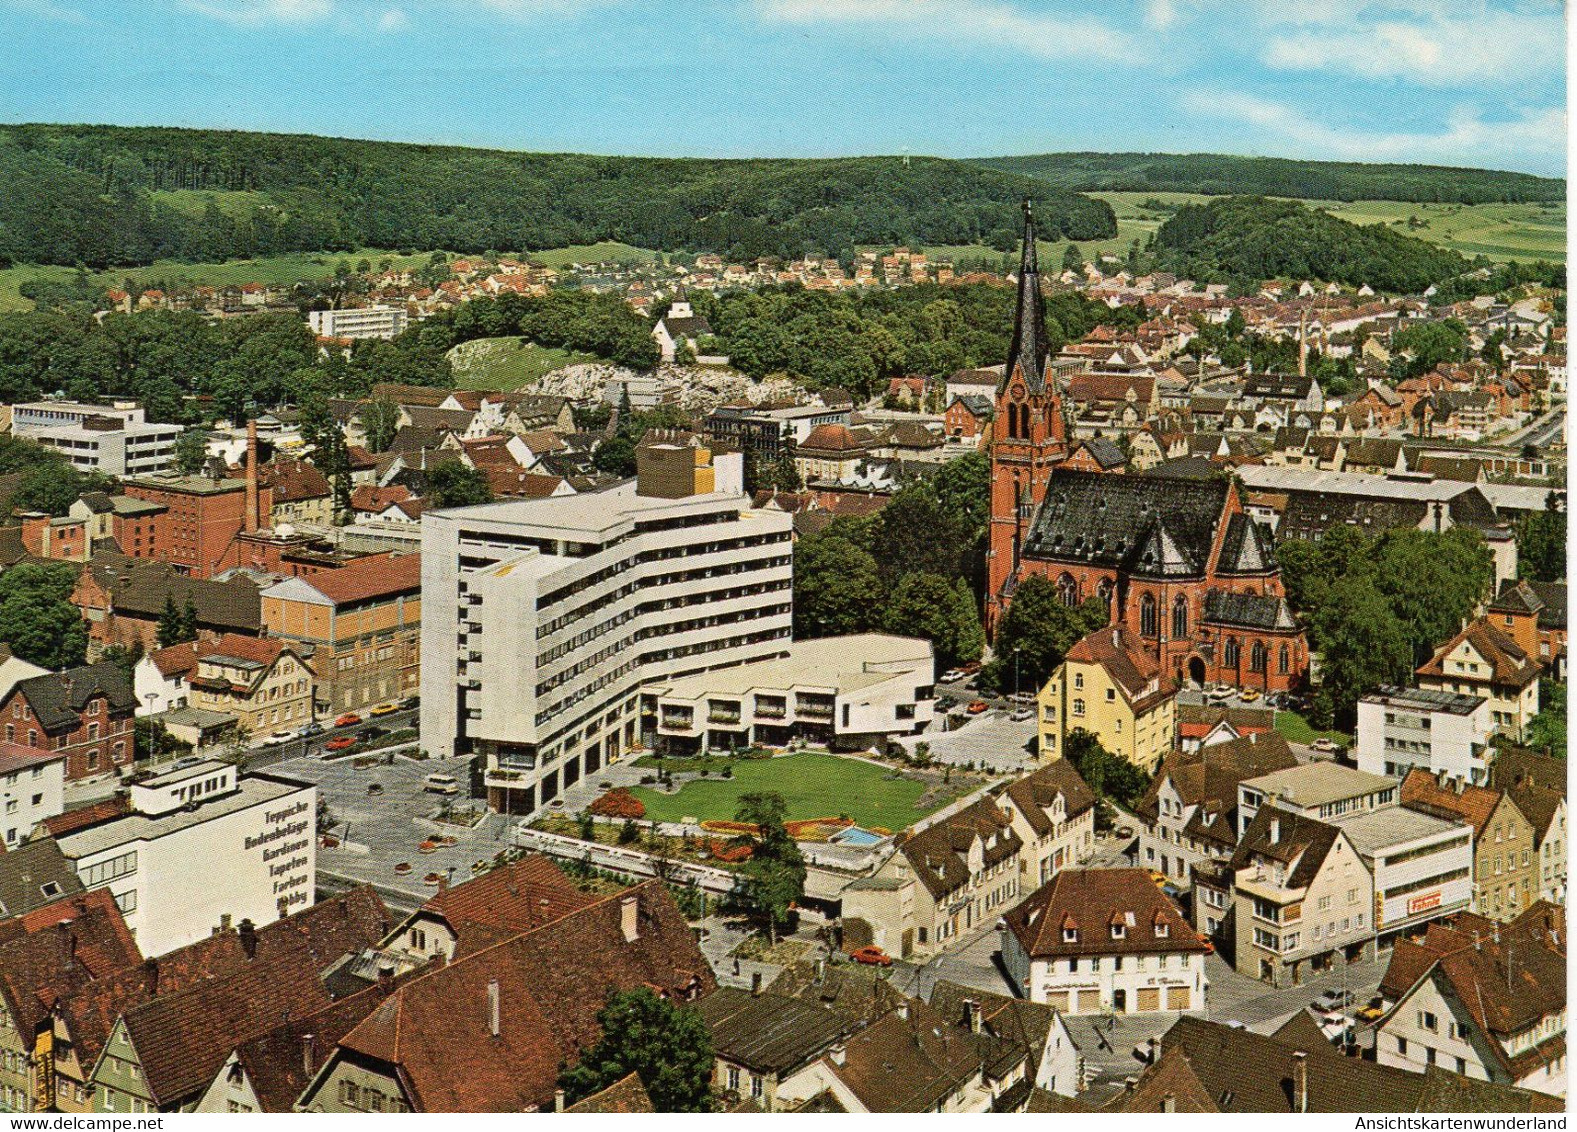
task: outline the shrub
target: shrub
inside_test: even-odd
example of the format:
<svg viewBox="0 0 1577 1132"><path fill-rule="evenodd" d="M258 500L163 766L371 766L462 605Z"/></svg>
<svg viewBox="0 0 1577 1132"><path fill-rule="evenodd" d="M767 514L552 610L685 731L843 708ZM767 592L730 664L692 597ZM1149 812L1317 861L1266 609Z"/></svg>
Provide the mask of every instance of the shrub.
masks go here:
<svg viewBox="0 0 1577 1132"><path fill-rule="evenodd" d="M626 820L618 835L618 844L623 845L633 844L639 839L640 833L639 828L634 820Z"/></svg>
<svg viewBox="0 0 1577 1132"><path fill-rule="evenodd" d="M645 817L646 811L644 804L626 789L621 787L607 791L590 804L588 808L589 813L596 816L637 820Z"/></svg>

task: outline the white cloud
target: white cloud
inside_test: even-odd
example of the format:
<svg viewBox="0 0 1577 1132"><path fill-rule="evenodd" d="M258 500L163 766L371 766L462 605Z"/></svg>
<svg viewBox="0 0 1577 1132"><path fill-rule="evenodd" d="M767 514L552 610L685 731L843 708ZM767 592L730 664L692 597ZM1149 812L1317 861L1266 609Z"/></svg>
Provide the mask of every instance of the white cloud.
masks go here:
<svg viewBox="0 0 1577 1132"><path fill-rule="evenodd" d="M488 10L512 20L527 20L546 15L564 15L597 5L607 0L462 0L460 7L472 6Z"/></svg>
<svg viewBox="0 0 1577 1132"><path fill-rule="evenodd" d="M409 20L404 11L398 8L391 8L382 13L377 22L376 27L380 32L391 33L401 31L409 26Z"/></svg>
<svg viewBox="0 0 1577 1132"><path fill-rule="evenodd" d="M1487 120L1470 106L1451 111L1436 132L1369 132L1314 119L1294 107L1239 92L1190 91L1181 98L1182 108L1196 116L1217 118L1253 128L1264 139L1265 147L1301 157L1375 162L1408 161L1480 167L1511 163L1520 168L1541 165L1557 169L1565 163L1566 115L1561 107L1523 108L1505 120Z"/></svg>
<svg viewBox="0 0 1577 1132"><path fill-rule="evenodd" d="M1418 20L1387 19L1355 26L1334 24L1271 35L1264 46L1263 61L1278 69L1336 71L1371 79L1399 78L1423 84L1445 86L1472 83L1514 81L1533 75L1559 73L1564 66L1564 29L1560 13L1482 11L1458 16L1433 12Z"/></svg>
<svg viewBox="0 0 1577 1132"><path fill-rule="evenodd" d="M333 12L333 0L183 0L183 6L194 12L241 27L255 27L271 25L298 25L318 22L328 17Z"/></svg>
<svg viewBox="0 0 1577 1132"><path fill-rule="evenodd" d="M1179 14L1175 0L1149 0L1146 9L1146 22L1152 27L1163 32L1170 29L1179 18Z"/></svg>
<svg viewBox="0 0 1577 1132"><path fill-rule="evenodd" d="M764 19L783 24L865 26L917 37L1018 52L1046 59L1084 58L1111 61L1132 61L1130 37L1092 18L1035 13L999 0L756 0L756 9Z"/></svg>

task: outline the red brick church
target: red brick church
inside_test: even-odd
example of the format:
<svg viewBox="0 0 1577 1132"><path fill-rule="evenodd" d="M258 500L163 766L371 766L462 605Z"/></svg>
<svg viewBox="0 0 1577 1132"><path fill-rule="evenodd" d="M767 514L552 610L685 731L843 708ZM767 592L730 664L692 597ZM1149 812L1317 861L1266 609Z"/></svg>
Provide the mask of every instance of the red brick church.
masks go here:
<svg viewBox="0 0 1577 1132"><path fill-rule="evenodd" d="M1286 603L1270 535L1244 512L1236 483L1226 478L1202 480L1078 471L1064 465L1071 453L1061 399L1048 364L1049 345L1037 265L1033 217L1026 202L1024 239L1011 350L999 388L991 436L992 486L986 624L992 634L1021 580L1037 574L1053 581L1069 606L1096 595L1107 605L1115 622L1128 626L1177 679L1281 692L1299 683L1309 667L1306 639Z"/></svg>

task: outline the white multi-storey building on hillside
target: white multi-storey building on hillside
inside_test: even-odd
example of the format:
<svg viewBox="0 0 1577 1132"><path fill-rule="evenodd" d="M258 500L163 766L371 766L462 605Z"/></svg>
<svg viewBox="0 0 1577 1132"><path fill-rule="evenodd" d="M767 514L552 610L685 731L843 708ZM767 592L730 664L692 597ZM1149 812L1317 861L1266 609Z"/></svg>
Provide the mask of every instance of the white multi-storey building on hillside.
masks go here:
<svg viewBox="0 0 1577 1132"><path fill-rule="evenodd" d="M467 507L423 515L421 744L437 757L481 755L489 805L511 814L530 814L638 743L642 686L788 653L791 630L791 517L785 512L756 510L742 491L742 458L680 444L642 446L638 480L598 493Z"/></svg>

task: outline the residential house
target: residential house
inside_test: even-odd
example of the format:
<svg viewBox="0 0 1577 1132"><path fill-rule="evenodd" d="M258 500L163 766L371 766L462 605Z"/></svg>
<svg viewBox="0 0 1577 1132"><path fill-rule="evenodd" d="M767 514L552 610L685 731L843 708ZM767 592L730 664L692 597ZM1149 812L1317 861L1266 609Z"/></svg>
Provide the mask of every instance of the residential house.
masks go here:
<svg viewBox="0 0 1577 1132"><path fill-rule="evenodd" d="M679 347L684 346L692 358L700 352L700 340L714 334L709 321L703 316L696 315L689 301L675 301L653 328L652 335L659 347L663 362L675 362Z"/></svg>
<svg viewBox="0 0 1577 1132"><path fill-rule="evenodd" d="M313 465L303 460L277 457L261 470L260 486L270 492L271 504L268 515L270 526L310 524L328 527L333 521L332 491L328 479Z"/></svg>
<svg viewBox="0 0 1577 1132"><path fill-rule="evenodd" d="M1434 1066L1473 1079L1513 1085L1564 1098L1566 1085L1566 949L1564 908L1540 901L1507 926L1465 915L1452 924L1432 924L1420 940L1399 940L1381 985L1395 989L1397 999L1376 1026L1376 1052L1378 1064L1422 1073Z"/></svg>
<svg viewBox="0 0 1577 1132"><path fill-rule="evenodd" d="M1486 617L1469 624L1448 642L1437 649L1431 659L1416 670L1417 683L1424 689L1478 696L1489 700L1490 718L1497 732L1519 742L1539 708L1539 679L1544 669L1536 654L1525 649Z"/></svg>
<svg viewBox="0 0 1577 1132"><path fill-rule="evenodd" d="M1512 638L1528 657L1536 657L1553 679L1565 680L1567 595L1565 582L1549 583L1521 580L1506 580L1495 600L1487 607L1485 619Z"/></svg>
<svg viewBox="0 0 1577 1132"><path fill-rule="evenodd" d="M1079 864L1093 851L1096 798L1070 761L1059 759L1007 784L996 794L1000 803L1009 814L1023 847L1020 857L1020 891L1031 891L1049 881L1058 871Z"/></svg>
<svg viewBox="0 0 1577 1132"><path fill-rule="evenodd" d="M1532 825L1535 849L1539 862L1538 894L1540 899L1564 905L1568 872L1566 849L1566 762L1564 758L1541 755L1518 748L1503 747L1491 769L1490 785L1507 791Z"/></svg>
<svg viewBox="0 0 1577 1132"><path fill-rule="evenodd" d="M134 756L133 721L136 705L131 678L114 662L101 662L18 681L0 704L0 719L4 720L4 743L65 757L65 781L75 782L121 772L130 766Z"/></svg>
<svg viewBox="0 0 1577 1132"><path fill-rule="evenodd" d="M1026 1063L1025 1084L1070 1098L1079 1094L1085 1087L1085 1061L1064 1017L1051 1006L944 980L933 985L930 1004L939 1015L974 1033L983 1033L1022 1050Z"/></svg>
<svg viewBox="0 0 1577 1132"><path fill-rule="evenodd" d="M1357 705L1357 740L1354 752L1359 770L1401 778L1416 767L1479 785L1486 782L1493 753L1489 745L1493 730L1488 699L1454 692L1385 686L1360 698Z"/></svg>
<svg viewBox="0 0 1577 1132"><path fill-rule="evenodd" d="M1124 626L1114 626L1094 631L1076 643L1039 692L1039 756L1043 761L1062 758L1070 733L1081 728L1095 737L1105 749L1150 772L1177 743L1176 684L1137 635Z"/></svg>
<svg viewBox="0 0 1577 1132"><path fill-rule="evenodd" d="M1204 957L1208 948L1171 899L1159 890L1145 869L1078 869L1064 870L1006 915L1006 930L1002 934L1002 963L1022 996L1068 1014L1108 1013L1117 1015L1194 1009L1205 1001Z"/></svg>
<svg viewBox="0 0 1577 1132"><path fill-rule="evenodd" d="M190 696L190 679L197 666L199 641L191 641L144 653L133 668L133 684L137 716L151 716L186 707Z"/></svg>
<svg viewBox="0 0 1577 1132"><path fill-rule="evenodd" d="M8 851L23 843L38 824L64 811L67 753L63 750L43 750L7 742L0 744L0 828L3 832L3 844Z"/></svg>
<svg viewBox="0 0 1577 1132"><path fill-rule="evenodd" d="M253 638L228 633L217 641L199 643L195 649L195 665L187 677L189 705L203 710L230 714L245 734L260 737L281 730L293 732L313 719L313 683L308 654L301 645L277 638Z"/></svg>
<svg viewBox="0 0 1577 1132"><path fill-rule="evenodd" d="M1539 899L1539 857L1535 846L1533 825L1518 808L1513 798L1504 790L1471 784L1420 767L1412 769L1402 781L1400 797L1404 805L1425 813L1466 822L1473 830L1474 863L1472 912L1501 922L1514 919Z"/></svg>
<svg viewBox="0 0 1577 1132"><path fill-rule="evenodd" d="M727 1103L748 1100L769 1113L790 1107L784 1098L795 1097L797 1103L819 1091L799 1080L836 1046L845 1043L857 1026L852 1020L821 1005L772 993L721 987L699 1002L698 1010L710 1031L714 1056L712 1090Z"/></svg>
<svg viewBox="0 0 1577 1132"><path fill-rule="evenodd" d="M1124 473L1128 466L1128 457L1118 443L1101 436L1080 440L1074 447L1064 466L1071 470L1114 473Z"/></svg>
<svg viewBox="0 0 1577 1132"><path fill-rule="evenodd" d="M1261 808L1242 836L1231 860L1235 934L1233 962L1237 972L1279 986L1292 985L1343 962L1362 960L1375 934L1371 921L1374 887L1370 871L1347 835L1333 824L1268 807Z"/></svg>

